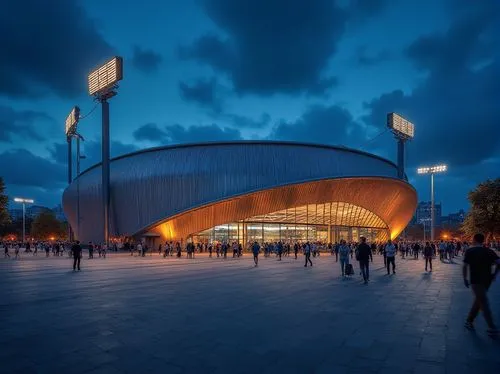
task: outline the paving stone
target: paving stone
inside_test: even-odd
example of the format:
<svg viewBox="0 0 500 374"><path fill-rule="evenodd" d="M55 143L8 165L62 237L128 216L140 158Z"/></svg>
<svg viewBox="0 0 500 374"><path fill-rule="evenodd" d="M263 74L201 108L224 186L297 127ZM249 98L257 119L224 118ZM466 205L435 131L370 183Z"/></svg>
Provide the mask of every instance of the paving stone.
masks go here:
<svg viewBox="0 0 500 374"><path fill-rule="evenodd" d="M250 256L225 260L198 255L192 260L149 256L141 258L111 253L107 259L83 260L80 273L69 272L70 261L66 258L24 257L19 261L0 259L0 337L2 372L11 373L175 373L385 373L473 373L490 372L500 365L500 345L487 337L481 315L476 322L476 334L464 331L462 324L472 301L471 292L462 286L460 266L436 262L433 274L423 274L424 260L397 260L398 274L386 276L381 257L375 256L371 271L372 281L365 287L357 275L349 280L341 280L339 264L329 255L313 259L315 267L305 269L302 262L285 257L280 263L273 258L262 258L258 268L253 268ZM496 319L500 321L500 282L495 282L490 291L490 301Z"/></svg>

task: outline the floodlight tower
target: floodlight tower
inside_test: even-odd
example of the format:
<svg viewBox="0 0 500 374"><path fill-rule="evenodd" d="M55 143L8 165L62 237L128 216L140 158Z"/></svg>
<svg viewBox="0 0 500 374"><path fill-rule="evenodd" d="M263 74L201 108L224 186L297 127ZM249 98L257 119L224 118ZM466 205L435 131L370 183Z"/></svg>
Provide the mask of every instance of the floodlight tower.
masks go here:
<svg viewBox="0 0 500 374"><path fill-rule="evenodd" d="M447 172L447 165L443 164L439 164L441 165L437 165L429 167L421 167L416 170L418 174L431 174L431 241L434 241L435 225L435 219L434 184L434 174L437 173Z"/></svg>
<svg viewBox="0 0 500 374"><path fill-rule="evenodd" d="M117 82L123 79L123 61L121 57L116 56L111 59L91 72L88 76L88 83L89 95L94 97L102 106L102 186L104 235L103 240L103 244L108 244L109 238L109 221L110 199L110 150L109 127L109 105L108 100L117 94Z"/></svg>
<svg viewBox="0 0 500 374"><path fill-rule="evenodd" d="M68 185L71 184L73 178L72 177L72 139L76 134L78 122L80 118L80 108L77 106L75 106L68 115L65 121L65 132L68 145ZM72 230L69 224L68 230L69 230L68 234L70 242L72 239Z"/></svg>
<svg viewBox="0 0 500 374"><path fill-rule="evenodd" d="M65 121L65 134L67 139L68 147L68 184L72 183L72 137L75 135L80 115L80 108L77 106L75 106L68 115Z"/></svg>
<svg viewBox="0 0 500 374"><path fill-rule="evenodd" d="M387 113L387 125L391 130L395 136L398 142L398 160L397 164L398 168L398 178L404 179L404 156L405 142L413 139L414 135L414 125L410 122L401 116L395 113Z"/></svg>

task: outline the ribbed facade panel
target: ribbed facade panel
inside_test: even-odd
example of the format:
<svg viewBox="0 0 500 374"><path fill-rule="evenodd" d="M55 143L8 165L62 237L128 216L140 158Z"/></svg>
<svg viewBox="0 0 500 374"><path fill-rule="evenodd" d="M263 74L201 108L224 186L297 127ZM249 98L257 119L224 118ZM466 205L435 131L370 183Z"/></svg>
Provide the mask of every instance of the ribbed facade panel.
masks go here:
<svg viewBox="0 0 500 374"><path fill-rule="evenodd" d="M344 148L281 142L233 142L229 143L210 143L156 148L130 154L111 160L111 235L116 236L136 234L181 213L216 202L267 189L318 180L354 177L375 177L397 179L397 168L393 163L369 154ZM63 206L69 221L81 240L101 241L103 236L101 185L101 165L96 165L86 171L67 188L63 196ZM80 190L80 224L77 225L76 213L77 199L77 182ZM299 198L292 195L286 195L289 205ZM399 209L393 204L389 204L387 209ZM214 221L207 217L207 223ZM393 215L397 212L387 212Z"/></svg>

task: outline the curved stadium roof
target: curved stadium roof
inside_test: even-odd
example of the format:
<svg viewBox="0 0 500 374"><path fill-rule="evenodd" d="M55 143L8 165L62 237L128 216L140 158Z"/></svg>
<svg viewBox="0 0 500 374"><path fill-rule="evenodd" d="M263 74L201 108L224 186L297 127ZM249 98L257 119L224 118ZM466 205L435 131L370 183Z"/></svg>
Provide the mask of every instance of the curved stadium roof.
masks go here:
<svg viewBox="0 0 500 374"><path fill-rule="evenodd" d="M369 212L385 225L392 237L397 236L411 219L417 203L416 191L406 181L397 179L397 166L386 159L364 152L342 147L290 142L264 141L236 141L190 144L152 148L114 158L111 162L111 195L110 232L112 236L133 236L152 230L158 231L166 238L182 238L217 225L310 204L340 202L349 204ZM64 210L74 230L78 231L76 219L77 185L80 191L80 213L79 238L84 241L103 241L101 184L101 165L97 164L83 172L65 191L63 197Z"/></svg>

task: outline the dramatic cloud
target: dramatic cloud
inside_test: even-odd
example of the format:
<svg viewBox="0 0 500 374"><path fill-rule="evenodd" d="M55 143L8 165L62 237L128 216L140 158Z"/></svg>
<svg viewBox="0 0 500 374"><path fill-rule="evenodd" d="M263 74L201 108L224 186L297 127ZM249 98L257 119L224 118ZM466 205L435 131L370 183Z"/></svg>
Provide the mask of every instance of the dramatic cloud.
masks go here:
<svg viewBox="0 0 500 374"><path fill-rule="evenodd" d="M3 152L0 156L0 174L4 179L6 184L11 185L31 186L44 188L59 187L66 181L66 170L63 166L52 161L36 155L24 149L15 149Z"/></svg>
<svg viewBox="0 0 500 374"><path fill-rule="evenodd" d="M408 56L427 77L413 92L405 94L401 91L386 93L366 104L369 114L364 121L375 126L384 122L386 113L392 111L400 112L416 124L416 138L410 145L413 163L441 162L446 161L455 166L472 165L498 154L500 147L500 137L492 135L497 133L500 125L500 65L499 43L500 27L500 6L498 2L473 2L477 5L465 15L458 15L446 33L420 37L407 49Z"/></svg>
<svg viewBox="0 0 500 374"><path fill-rule="evenodd" d="M111 53L111 48L98 32L94 24L76 1L39 0L17 0L4 2L0 14L0 43L2 50L0 61L0 94L12 97L30 97L39 95L48 89L63 97L74 96L85 92L86 76L89 71Z"/></svg>
<svg viewBox="0 0 500 374"><path fill-rule="evenodd" d="M132 60L133 66L139 70L146 73L150 73L158 70L159 66L162 61L162 56L154 51L150 50L143 49L139 46L135 46L134 48Z"/></svg>
<svg viewBox="0 0 500 374"><path fill-rule="evenodd" d="M355 55L355 61L359 66L366 67L370 67L378 65L387 61L391 59L391 53L387 50L382 50L374 54L370 54L367 50L367 45L358 48Z"/></svg>
<svg viewBox="0 0 500 374"><path fill-rule="evenodd" d="M178 124L161 127L154 124L146 124L134 132L135 139L139 141L148 141L160 144L171 144L190 143L210 141L221 141L238 140L242 138L239 130L225 127L220 127L215 124L207 125L184 127Z"/></svg>
<svg viewBox="0 0 500 374"><path fill-rule="evenodd" d="M387 2L386 0L353 0L341 7L331 0L304 1L300 0L203 0L204 9L208 15L227 37L223 38L212 34L205 35L194 41L192 45L180 49L181 58L194 60L210 66L215 70L226 74L233 83L235 91L240 94L252 93L263 95L271 95L277 92L291 94L304 93L321 96L337 84L337 78L325 75L329 59L335 54L338 43L344 32L346 24L349 20L362 19L379 12Z"/></svg>
<svg viewBox="0 0 500 374"><path fill-rule="evenodd" d="M354 146L358 146L364 140L359 138L359 130L361 125L354 121L350 113L345 109L335 105L330 106L314 106L310 108L295 122L287 122L283 121L279 123L273 128L268 138L272 139L294 141L301 141L326 144Z"/></svg>
<svg viewBox="0 0 500 374"><path fill-rule="evenodd" d="M101 145L100 141L88 140L81 143L81 154L86 157L81 161L81 171L96 164L101 162ZM54 143L48 149L52 161L67 168L67 143ZM110 150L111 157L115 157L138 150L138 147L132 144L128 144L117 141L111 141ZM75 163L76 161L76 154L72 157ZM76 147L73 146L74 153L76 153Z"/></svg>
<svg viewBox="0 0 500 374"><path fill-rule="evenodd" d="M256 120L252 118L236 114L230 113L224 113L219 117L228 121L235 127L240 129L244 128L251 129L259 129L263 128L267 126L271 123L271 119L270 114L264 113Z"/></svg>
<svg viewBox="0 0 500 374"><path fill-rule="evenodd" d="M158 141L162 142L165 136L165 131L159 128L157 124L153 123L148 123L136 129L133 133L134 138L138 141L149 141L154 142Z"/></svg>
<svg viewBox="0 0 500 374"><path fill-rule="evenodd" d="M45 139L38 130L40 122L45 123L49 122L54 123L54 119L45 113L36 111L26 110L17 111L10 107L6 106L0 104L0 142L13 142L14 138L23 138L27 140L41 141Z"/></svg>
<svg viewBox="0 0 500 374"><path fill-rule="evenodd" d="M184 82L179 82L179 88L182 98L186 101L195 103L203 107L208 108L215 113L220 113L222 110L222 102L218 91L217 79L213 78L210 80L198 79L194 84L190 85Z"/></svg>
<svg viewBox="0 0 500 374"><path fill-rule="evenodd" d="M343 32L347 16L347 12L330 0L319 0L311 2L305 2L301 0L246 0L236 2L232 0L207 0L203 2L207 15L229 36L225 39L212 35L205 35L194 42L191 46L181 49L180 53L182 58L193 59L211 66L216 70L227 74L232 81L235 89L239 93L252 93L268 95L278 92L291 93L307 92L311 94L323 94L336 83L335 79L322 76L330 57L336 50L337 44Z"/></svg>

